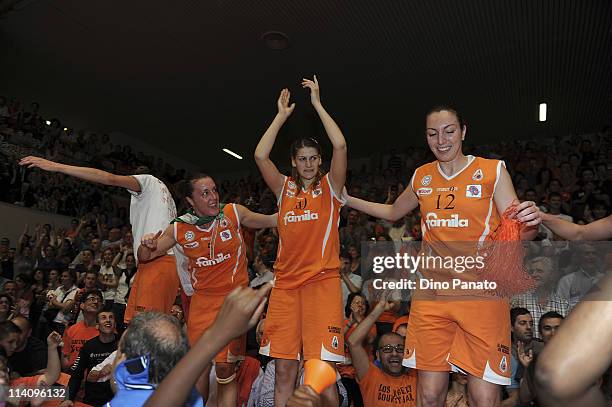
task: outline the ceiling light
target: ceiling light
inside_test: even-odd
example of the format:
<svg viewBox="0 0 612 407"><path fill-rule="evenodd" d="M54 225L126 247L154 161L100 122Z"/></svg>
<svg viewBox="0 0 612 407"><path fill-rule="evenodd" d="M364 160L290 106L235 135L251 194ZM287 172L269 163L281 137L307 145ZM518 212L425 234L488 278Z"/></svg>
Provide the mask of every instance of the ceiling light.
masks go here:
<svg viewBox="0 0 612 407"><path fill-rule="evenodd" d="M269 49L276 50L284 50L288 48L290 44L289 37L284 33L277 31L269 31L262 34L261 39Z"/></svg>
<svg viewBox="0 0 612 407"><path fill-rule="evenodd" d="M48 120L44 123L46 123L46 125L51 125L51 121Z"/></svg>
<svg viewBox="0 0 612 407"><path fill-rule="evenodd" d="M230 150L226 148L221 149L228 154L236 158L241 160L242 158L243 157Z"/></svg>
<svg viewBox="0 0 612 407"><path fill-rule="evenodd" d="M545 103L541 103L539 106L539 121L542 122L546 121L547 119L547 104Z"/></svg>
<svg viewBox="0 0 612 407"><path fill-rule="evenodd" d="M64 129L65 133L66 132L69 130L66 126Z"/></svg>

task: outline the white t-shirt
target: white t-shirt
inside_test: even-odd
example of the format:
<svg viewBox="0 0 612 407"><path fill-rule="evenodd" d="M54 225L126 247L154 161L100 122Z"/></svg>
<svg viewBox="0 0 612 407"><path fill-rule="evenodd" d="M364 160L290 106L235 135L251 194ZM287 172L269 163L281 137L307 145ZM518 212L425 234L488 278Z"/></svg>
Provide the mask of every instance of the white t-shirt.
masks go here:
<svg viewBox="0 0 612 407"><path fill-rule="evenodd" d="M115 276L114 271L112 266L108 267L104 265L101 265L100 268L99 273L101 276L109 276L109 280L113 276ZM105 301L110 300L114 300L116 292L116 289L112 288L108 288L104 290L103 291L103 298ZM100 278L104 281L104 277Z"/></svg>
<svg viewBox="0 0 612 407"><path fill-rule="evenodd" d="M70 300L74 300L76 294L78 289L74 284L69 290L64 290L64 286L62 285L54 290L54 294L57 301L63 304ZM54 322L59 323L66 323L70 321L71 315L71 310L64 312L60 310L54 320Z"/></svg>
<svg viewBox="0 0 612 407"><path fill-rule="evenodd" d="M129 288L127 283L126 282L126 270L122 269L121 272L121 276L119 279L118 287L117 287L115 295L114 300L115 303L124 304L126 304L125 297L127 294Z"/></svg>
<svg viewBox="0 0 612 407"><path fill-rule="evenodd" d="M167 187L162 181L151 175L147 174L142 174L138 175L132 175L139 183L141 188L141 192L129 191L132 196L130 204L130 219L134 241L133 246L134 253L137 253L143 235L147 233L156 233L165 230L173 219L177 217L177 212L175 204L170 192Z"/></svg>

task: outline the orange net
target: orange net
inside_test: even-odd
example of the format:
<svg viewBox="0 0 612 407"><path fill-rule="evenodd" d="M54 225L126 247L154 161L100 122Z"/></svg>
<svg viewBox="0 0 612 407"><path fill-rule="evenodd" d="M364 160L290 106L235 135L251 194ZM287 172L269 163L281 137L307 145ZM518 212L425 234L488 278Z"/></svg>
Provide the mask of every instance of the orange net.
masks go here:
<svg viewBox="0 0 612 407"><path fill-rule="evenodd" d="M503 297L509 297L526 291L536 286L533 278L528 274L524 266L525 250L520 235L522 226L519 221L515 219L517 203L513 203L505 211L502 216L501 223L493 236L492 241L487 242L485 250L480 252L486 259L485 266L479 274L480 281L486 280L497 283L496 294Z"/></svg>

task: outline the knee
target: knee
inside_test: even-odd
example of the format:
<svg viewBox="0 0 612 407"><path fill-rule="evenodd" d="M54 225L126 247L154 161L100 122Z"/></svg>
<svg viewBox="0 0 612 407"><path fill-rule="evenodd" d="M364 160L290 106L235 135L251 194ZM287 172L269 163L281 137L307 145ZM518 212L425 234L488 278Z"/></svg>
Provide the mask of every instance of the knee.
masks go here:
<svg viewBox="0 0 612 407"><path fill-rule="evenodd" d="M557 398L564 398L574 396L571 384L564 380L572 375L566 377L560 376L558 369L555 369L552 365L540 360L539 359L536 365L534 381L539 394L541 393L545 396L551 396L553 395Z"/></svg>
<svg viewBox="0 0 612 407"><path fill-rule="evenodd" d="M421 403L420 405L423 407L436 407L443 406L445 402L446 395L444 389L440 389L434 386L424 386L418 385L417 396Z"/></svg>

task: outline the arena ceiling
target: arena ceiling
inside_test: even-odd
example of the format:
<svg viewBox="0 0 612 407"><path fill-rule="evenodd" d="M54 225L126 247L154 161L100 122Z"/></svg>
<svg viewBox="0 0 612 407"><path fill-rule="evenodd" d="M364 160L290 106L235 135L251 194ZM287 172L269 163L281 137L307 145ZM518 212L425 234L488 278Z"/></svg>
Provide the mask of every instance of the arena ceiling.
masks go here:
<svg viewBox="0 0 612 407"><path fill-rule="evenodd" d="M259 138L275 114L277 93L286 85L292 90L297 107L275 150L276 159L287 164L289 141L297 136L324 134L306 95L299 85L301 77L318 74L324 103L346 133L350 157L365 157L372 152L423 144L423 112L433 104L454 103L463 110L469 124L468 138L475 143L559 134L598 131L612 118L612 2L608 0L413 0L291 1L213 0L149 1L0 0L0 40L1 58L0 93L40 102L47 116L58 117L69 127L122 132L146 141L215 172L253 167L252 153ZM291 41L286 50L270 50L260 38L267 31L284 32ZM548 102L548 122L538 123L538 103ZM224 146L246 157L240 162L221 151Z"/></svg>

